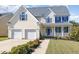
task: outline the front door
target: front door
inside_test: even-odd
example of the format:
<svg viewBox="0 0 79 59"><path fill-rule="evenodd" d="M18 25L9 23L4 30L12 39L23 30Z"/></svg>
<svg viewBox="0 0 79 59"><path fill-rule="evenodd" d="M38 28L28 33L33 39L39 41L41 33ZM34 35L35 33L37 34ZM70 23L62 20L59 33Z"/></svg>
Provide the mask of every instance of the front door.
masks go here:
<svg viewBox="0 0 79 59"><path fill-rule="evenodd" d="M52 32L51 28L47 28L47 35L49 36L51 33Z"/></svg>

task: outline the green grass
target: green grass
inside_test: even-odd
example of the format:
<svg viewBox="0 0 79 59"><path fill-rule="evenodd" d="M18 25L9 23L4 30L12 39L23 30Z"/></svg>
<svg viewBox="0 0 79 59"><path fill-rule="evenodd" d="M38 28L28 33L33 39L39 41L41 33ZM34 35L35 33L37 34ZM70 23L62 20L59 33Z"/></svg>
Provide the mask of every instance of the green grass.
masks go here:
<svg viewBox="0 0 79 59"><path fill-rule="evenodd" d="M78 54L79 52L79 42L72 41L68 40L50 40L46 53L49 54Z"/></svg>
<svg viewBox="0 0 79 59"><path fill-rule="evenodd" d="M6 36L0 36L0 41L7 40L8 40L8 37Z"/></svg>

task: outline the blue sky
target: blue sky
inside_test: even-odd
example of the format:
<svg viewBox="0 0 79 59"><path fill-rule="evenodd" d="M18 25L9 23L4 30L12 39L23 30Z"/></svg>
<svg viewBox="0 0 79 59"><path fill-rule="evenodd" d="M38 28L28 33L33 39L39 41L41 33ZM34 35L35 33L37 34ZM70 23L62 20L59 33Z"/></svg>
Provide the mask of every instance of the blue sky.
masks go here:
<svg viewBox="0 0 79 59"><path fill-rule="evenodd" d="M69 6L69 10L71 14L72 15L79 15L79 5L69 5L68 8Z"/></svg>
<svg viewBox="0 0 79 59"><path fill-rule="evenodd" d="M69 5L68 7L71 17L70 15L70 20L73 20L79 23L79 5Z"/></svg>

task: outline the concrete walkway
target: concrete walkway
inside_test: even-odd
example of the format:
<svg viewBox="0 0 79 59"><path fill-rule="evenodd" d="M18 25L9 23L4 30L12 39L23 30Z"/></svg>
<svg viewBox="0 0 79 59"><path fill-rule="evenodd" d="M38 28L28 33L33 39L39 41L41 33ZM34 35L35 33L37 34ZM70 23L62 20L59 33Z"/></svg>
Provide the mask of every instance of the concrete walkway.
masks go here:
<svg viewBox="0 0 79 59"><path fill-rule="evenodd" d="M48 46L50 40L48 39L44 39L46 40L43 40L39 47L36 49L35 50L32 54L45 54Z"/></svg>
<svg viewBox="0 0 79 59"><path fill-rule="evenodd" d="M7 52L11 50L12 47L26 43L31 40L17 40L9 39L11 40L0 41L0 53L4 51L8 51Z"/></svg>

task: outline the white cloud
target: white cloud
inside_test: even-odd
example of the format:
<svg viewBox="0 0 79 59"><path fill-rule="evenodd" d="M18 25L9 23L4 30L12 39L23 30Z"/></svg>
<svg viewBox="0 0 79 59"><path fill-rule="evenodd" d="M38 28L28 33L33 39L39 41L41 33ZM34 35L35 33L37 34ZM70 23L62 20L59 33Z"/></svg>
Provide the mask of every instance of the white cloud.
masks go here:
<svg viewBox="0 0 79 59"><path fill-rule="evenodd" d="M19 5L15 6L17 5L11 5L7 6L8 13L9 12L13 12L14 13L19 7Z"/></svg>
<svg viewBox="0 0 79 59"><path fill-rule="evenodd" d="M2 5L4 6L0 6L0 13L2 13L13 12L13 13L18 9L19 5L15 6L17 5L8 5L10 6L6 5L7 6Z"/></svg>
<svg viewBox="0 0 79 59"><path fill-rule="evenodd" d="M70 16L70 20L72 20L78 22L79 22L79 16Z"/></svg>
<svg viewBox="0 0 79 59"><path fill-rule="evenodd" d="M5 13L10 12L15 13L15 11L22 5L0 5L0 13ZM32 6L28 5L25 7L29 7L28 8Z"/></svg>

